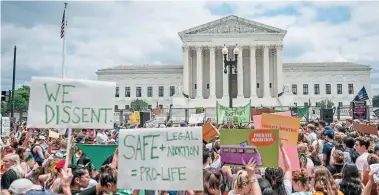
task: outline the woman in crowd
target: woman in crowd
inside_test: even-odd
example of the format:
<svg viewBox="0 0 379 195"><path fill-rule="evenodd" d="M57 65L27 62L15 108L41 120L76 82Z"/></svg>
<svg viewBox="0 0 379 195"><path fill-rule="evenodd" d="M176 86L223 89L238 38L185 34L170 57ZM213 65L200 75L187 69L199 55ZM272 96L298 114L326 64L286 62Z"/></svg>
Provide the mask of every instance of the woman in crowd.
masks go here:
<svg viewBox="0 0 379 195"><path fill-rule="evenodd" d="M12 182L16 180L24 177L25 175L24 171L20 164L20 159L18 155L16 154L9 154L4 156L3 163L4 165L8 170L2 175L1 180L1 189L8 189Z"/></svg>
<svg viewBox="0 0 379 195"><path fill-rule="evenodd" d="M363 185L361 181L361 178L360 173L356 165L355 164L347 163L349 164L345 164L342 170L342 179L339 185L340 187L340 191L347 195L361 195L361 194L363 190Z"/></svg>
<svg viewBox="0 0 379 195"><path fill-rule="evenodd" d="M330 172L324 167L318 167L314 169L311 179L311 183L313 188L315 192L314 195L343 195L343 194L339 189L338 185L335 182Z"/></svg>
<svg viewBox="0 0 379 195"><path fill-rule="evenodd" d="M305 169L301 169L301 170L294 171L292 174L292 186L295 192L291 194L294 195L310 195L312 194L311 189L308 183L308 177L307 172Z"/></svg>

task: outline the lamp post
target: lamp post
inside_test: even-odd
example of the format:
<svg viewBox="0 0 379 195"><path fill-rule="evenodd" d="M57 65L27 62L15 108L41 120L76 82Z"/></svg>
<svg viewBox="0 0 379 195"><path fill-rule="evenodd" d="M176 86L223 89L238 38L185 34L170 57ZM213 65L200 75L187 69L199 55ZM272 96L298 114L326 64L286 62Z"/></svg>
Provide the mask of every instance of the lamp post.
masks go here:
<svg viewBox="0 0 379 195"><path fill-rule="evenodd" d="M228 48L224 45L223 50L222 48L222 53L224 57L224 73L227 74L228 72L228 85L229 103L229 107L231 108L233 107L232 92L232 70L234 66L235 70L234 72L237 73L237 61L238 55L240 51L237 46L235 47L233 51L235 59L233 61L231 57L228 61L227 56L228 52ZM227 71L227 67L229 67L229 71Z"/></svg>

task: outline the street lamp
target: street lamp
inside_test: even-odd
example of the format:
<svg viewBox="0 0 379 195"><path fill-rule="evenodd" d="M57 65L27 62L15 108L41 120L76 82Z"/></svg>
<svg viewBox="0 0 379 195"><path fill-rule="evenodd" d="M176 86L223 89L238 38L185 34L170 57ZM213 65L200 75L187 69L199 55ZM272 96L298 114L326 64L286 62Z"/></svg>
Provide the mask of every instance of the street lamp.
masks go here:
<svg viewBox="0 0 379 195"><path fill-rule="evenodd" d="M229 107L231 108L233 107L232 98L232 70L234 66L235 70L234 72L237 73L237 61L238 55L240 51L238 47L236 46L233 51L235 58L233 61L231 57L228 61L227 56L228 52L228 48L224 45L223 50L222 48L222 53L224 57L224 73L226 74L228 73L227 68L229 66L228 84L229 102Z"/></svg>

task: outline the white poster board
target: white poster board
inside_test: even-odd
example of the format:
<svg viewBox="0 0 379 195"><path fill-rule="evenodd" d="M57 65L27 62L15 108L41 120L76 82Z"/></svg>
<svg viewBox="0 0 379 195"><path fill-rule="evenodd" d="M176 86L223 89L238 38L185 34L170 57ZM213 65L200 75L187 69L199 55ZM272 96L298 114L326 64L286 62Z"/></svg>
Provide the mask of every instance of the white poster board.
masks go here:
<svg viewBox="0 0 379 195"><path fill-rule="evenodd" d="M128 189L129 188L135 189L158 190L203 190L203 174L202 151L202 127L177 127L175 128L157 128L135 129L124 129L120 131L118 178L118 188Z"/></svg>
<svg viewBox="0 0 379 195"><path fill-rule="evenodd" d="M113 128L114 118L114 106L115 82L106 82L82 80L68 79L33 77L31 83L28 119L27 127L30 128Z"/></svg>
<svg viewBox="0 0 379 195"><path fill-rule="evenodd" d="M191 114L189 118L189 124L193 124L204 123L204 121L205 113L201 113L197 114Z"/></svg>
<svg viewBox="0 0 379 195"><path fill-rule="evenodd" d="M1 129L2 127L1 136L3 137L8 136L10 133L10 117L1 117L2 126Z"/></svg>

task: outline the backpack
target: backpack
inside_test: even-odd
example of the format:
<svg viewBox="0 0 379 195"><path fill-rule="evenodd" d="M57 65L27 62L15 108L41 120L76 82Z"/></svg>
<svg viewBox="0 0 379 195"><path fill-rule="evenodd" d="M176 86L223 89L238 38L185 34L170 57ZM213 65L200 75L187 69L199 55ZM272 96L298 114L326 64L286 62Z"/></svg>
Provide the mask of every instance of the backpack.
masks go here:
<svg viewBox="0 0 379 195"><path fill-rule="evenodd" d="M355 163L357 159L360 155L355 149L352 149L349 151L352 162Z"/></svg>

